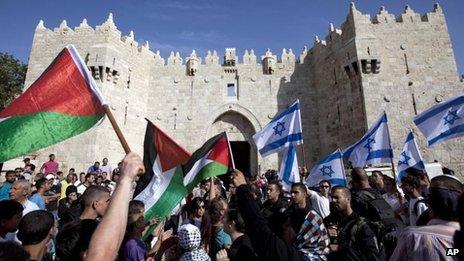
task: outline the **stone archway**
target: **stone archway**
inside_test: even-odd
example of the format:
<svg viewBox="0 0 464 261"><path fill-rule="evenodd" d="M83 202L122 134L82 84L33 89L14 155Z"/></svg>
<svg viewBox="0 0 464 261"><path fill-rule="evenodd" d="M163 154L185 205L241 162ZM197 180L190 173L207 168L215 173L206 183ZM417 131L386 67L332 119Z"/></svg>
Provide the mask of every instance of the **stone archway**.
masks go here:
<svg viewBox="0 0 464 261"><path fill-rule="evenodd" d="M257 174L258 172L258 161L257 150L252 138L256 131L252 123L242 114L232 109L221 114L217 117L215 119L208 129L207 134L210 137L224 131L227 133L230 141L235 163L237 168L250 173Z"/></svg>

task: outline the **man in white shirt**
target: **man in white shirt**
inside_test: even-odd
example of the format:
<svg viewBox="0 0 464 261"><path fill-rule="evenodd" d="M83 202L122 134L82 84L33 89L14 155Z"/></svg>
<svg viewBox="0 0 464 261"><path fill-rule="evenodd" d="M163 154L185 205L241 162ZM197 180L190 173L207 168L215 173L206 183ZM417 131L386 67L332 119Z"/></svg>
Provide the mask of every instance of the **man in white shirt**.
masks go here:
<svg viewBox="0 0 464 261"><path fill-rule="evenodd" d="M421 196L420 189L420 179L418 176L410 175L406 175L401 179L402 183L401 187L403 191L409 198L409 226L416 226L417 219L422 213L426 211L428 207L424 201L423 197Z"/></svg>
<svg viewBox="0 0 464 261"><path fill-rule="evenodd" d="M322 217L323 218L327 217L330 213L330 207L329 194L331 189L331 185L329 181L325 180L322 180L319 182L320 192L317 192L309 189L308 191L310 196L311 204L315 211L319 213Z"/></svg>
<svg viewBox="0 0 464 261"><path fill-rule="evenodd" d="M18 180L14 182L12 187L10 191L10 199L18 202L23 205L24 209L23 212L23 216L32 211L37 210L40 208L34 203L28 200L28 197L31 191L31 185L28 181L24 180Z"/></svg>
<svg viewBox="0 0 464 261"><path fill-rule="evenodd" d="M101 173L105 172L107 173L106 180L111 180L112 174L112 169L110 165L108 164L108 160L107 158L103 158L102 162L102 166L101 164L100 167Z"/></svg>
<svg viewBox="0 0 464 261"><path fill-rule="evenodd" d="M28 200L28 196L30 195L31 191L31 185L28 181L24 180L18 180L13 183L13 184L10 191L10 199L16 201L21 204L24 208L22 212L23 216L30 212L35 210L39 210L39 207L34 203ZM19 241L16 237L16 232L11 232L13 233L8 233L5 238L7 240L19 242Z"/></svg>
<svg viewBox="0 0 464 261"><path fill-rule="evenodd" d="M92 185L95 179L94 175L90 174L86 174L85 179L85 181L77 186L77 190L78 194L82 195L88 187Z"/></svg>

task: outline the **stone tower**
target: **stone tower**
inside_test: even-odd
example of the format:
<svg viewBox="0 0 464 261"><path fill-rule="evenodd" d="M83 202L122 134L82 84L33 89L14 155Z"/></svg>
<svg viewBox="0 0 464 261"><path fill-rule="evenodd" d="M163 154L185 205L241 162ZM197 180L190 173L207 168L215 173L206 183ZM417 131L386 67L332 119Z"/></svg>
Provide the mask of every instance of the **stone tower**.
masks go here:
<svg viewBox="0 0 464 261"><path fill-rule="evenodd" d="M408 7L397 18L382 7L373 19L359 12L352 3L346 20L339 29L330 23L327 36L323 39L315 36L313 48L306 48L297 56L289 49L283 49L280 57L268 49L259 59L253 50L246 50L240 61L234 48L226 48L222 62L216 51L208 51L203 59L196 51L184 59L173 51L165 61L158 52L150 51L148 43L139 46L132 31L124 37L114 23L112 15L102 24L92 29L84 19L80 25L71 30L65 22L53 30L47 29L42 21L36 27L26 80L27 87L43 72L57 54L68 44L74 44L87 64L108 102L133 150L141 154L147 117L192 152L208 138L221 131L226 131L231 141L237 166L254 173L278 167L278 156L260 157L251 137L271 120L276 113L300 98L304 136L305 160L308 167L339 147L343 149L359 139L376 118L385 110L389 118L389 127L396 160L409 128L414 128L412 118L429 107L463 91L464 85L459 80L450 40L443 12L437 4L431 12L421 16ZM43 162L49 153L55 153L65 169L73 166L78 170L85 170L93 161L108 157L113 166L124 154L106 118L100 125L81 135L36 153L38 163ZM426 148L423 136L418 133L419 143L426 162L437 160L459 171L464 167L463 141L459 139L445 142L433 149ZM303 156L299 153L300 165Z"/></svg>

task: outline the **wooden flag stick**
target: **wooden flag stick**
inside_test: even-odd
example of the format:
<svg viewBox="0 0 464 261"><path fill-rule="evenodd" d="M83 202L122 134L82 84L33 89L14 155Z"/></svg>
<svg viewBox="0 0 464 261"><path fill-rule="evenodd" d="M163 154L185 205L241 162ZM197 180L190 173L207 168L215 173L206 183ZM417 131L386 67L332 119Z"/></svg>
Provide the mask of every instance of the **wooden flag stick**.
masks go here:
<svg viewBox="0 0 464 261"><path fill-rule="evenodd" d="M104 107L103 108L115 132L126 154L127 154L131 151L129 146L117 123L108 105L106 104L102 106Z"/></svg>
<svg viewBox="0 0 464 261"><path fill-rule="evenodd" d="M306 166L305 155L304 144L301 144L301 148L303 161L303 166L306 167L308 166Z"/></svg>
<svg viewBox="0 0 464 261"><path fill-rule="evenodd" d="M215 190L214 177L211 177L210 180L210 184L209 199L210 201L214 199L216 196Z"/></svg>

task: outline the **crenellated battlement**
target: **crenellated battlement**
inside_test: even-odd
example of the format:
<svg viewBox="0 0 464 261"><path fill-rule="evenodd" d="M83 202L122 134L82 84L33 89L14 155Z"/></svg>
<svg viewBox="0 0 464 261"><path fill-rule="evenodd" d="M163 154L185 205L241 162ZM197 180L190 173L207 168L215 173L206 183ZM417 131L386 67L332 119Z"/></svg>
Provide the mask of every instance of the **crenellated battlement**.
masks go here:
<svg viewBox="0 0 464 261"><path fill-rule="evenodd" d="M252 144L252 135L289 104L300 98L305 144L309 163L316 162L336 149L350 145L362 135L383 110L387 111L394 155L398 155L403 145L405 131L412 127L410 119L431 106L457 93L462 93L464 87L457 76L456 65L443 11L437 3L431 12L419 14L408 4L400 14L392 14L384 6L373 16L360 12L353 3L348 7L346 19L340 24L328 23L324 32L317 32L311 45L297 52L288 48L270 50L263 46L258 49L193 50L184 54L177 50L161 53L156 46L137 38L137 30L121 33L111 13L100 25L90 25L85 18L74 27L65 20L53 27L47 28L42 20L37 24L30 54L25 86L29 87L43 72L65 45L74 44L84 60L102 93L111 105L111 109L132 148L141 150L146 123L144 117L148 118L191 151L199 147L207 139L218 132L227 131L230 139L238 145ZM59 155L61 162L67 162L77 168L88 166L89 157L117 159L123 157L123 152L108 122L104 121L99 127L62 144L40 152L45 159L50 152ZM458 161L464 174L464 147L462 142L436 150L427 150L424 141L418 139L425 159L429 162L437 160L453 164ZM251 146L241 156L249 154L250 173L258 173L258 169L278 169L278 158L260 158L255 147Z"/></svg>
<svg viewBox="0 0 464 261"><path fill-rule="evenodd" d="M148 41L141 45L136 41L134 31L131 30L128 35L122 35L114 22L112 13L109 13L107 20L94 28L88 24L87 19L84 18L80 24L73 29L69 27L66 20L63 20L58 27L51 29L45 27L44 21L40 20L36 28L36 34L41 35L47 38L70 37L76 38L103 35L111 36L108 38L119 38L119 41L129 48L139 51L137 52L149 51L154 60L154 65L159 66L186 66L190 59L198 59L198 64L210 66L219 65L226 65L226 63L221 64L220 59L216 50L208 50L204 59L195 53L195 57L189 56L184 59L180 56L180 53L173 50L168 57L162 57L159 50L155 52L150 51L150 46ZM240 62L237 55L230 61L234 61L234 65L242 64L245 65L259 65L254 50L245 50ZM280 59L276 59L276 63L281 63L289 66L297 62L293 53L292 49L283 48ZM229 50L225 49L224 58ZM232 50L235 52L235 48L228 48Z"/></svg>

